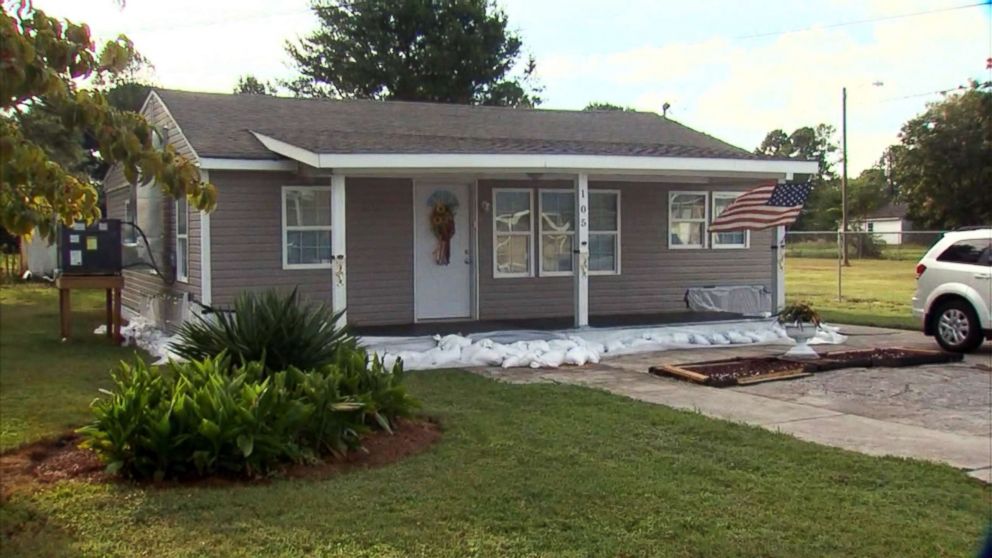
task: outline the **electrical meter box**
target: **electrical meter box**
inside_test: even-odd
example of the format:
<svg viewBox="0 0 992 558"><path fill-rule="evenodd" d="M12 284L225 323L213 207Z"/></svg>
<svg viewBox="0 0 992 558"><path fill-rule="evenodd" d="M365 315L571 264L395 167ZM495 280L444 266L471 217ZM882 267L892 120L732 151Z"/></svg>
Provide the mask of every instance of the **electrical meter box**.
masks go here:
<svg viewBox="0 0 992 558"><path fill-rule="evenodd" d="M60 265L63 275L114 275L122 273L122 250L121 221L117 219L103 219L88 226L81 221L70 226L62 226L59 241Z"/></svg>

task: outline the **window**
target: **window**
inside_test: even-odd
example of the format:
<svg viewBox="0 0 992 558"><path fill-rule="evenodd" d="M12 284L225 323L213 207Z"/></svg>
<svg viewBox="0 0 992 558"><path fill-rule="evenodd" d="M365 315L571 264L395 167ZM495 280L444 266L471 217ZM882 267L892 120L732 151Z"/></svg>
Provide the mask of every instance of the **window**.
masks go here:
<svg viewBox="0 0 992 558"><path fill-rule="evenodd" d="M867 232L874 232L874 222L868 222L867 225Z"/></svg>
<svg viewBox="0 0 992 558"><path fill-rule="evenodd" d="M620 270L619 259L620 237L620 204L618 191L590 191L589 269L591 274L596 275L618 274Z"/></svg>
<svg viewBox="0 0 992 558"><path fill-rule="evenodd" d="M331 267L331 192L329 187L287 187L282 188L283 222L283 269L322 269Z"/></svg>
<svg viewBox="0 0 992 558"><path fill-rule="evenodd" d="M939 261L972 265L982 265L988 263L990 248L990 242L978 239L969 239L956 242L947 248L937 259Z"/></svg>
<svg viewBox="0 0 992 558"><path fill-rule="evenodd" d="M134 225L136 224L133 202L130 198L124 201L124 210L123 221L121 226L122 230L122 240L125 245L135 245L137 242L137 233Z"/></svg>
<svg viewBox="0 0 992 558"><path fill-rule="evenodd" d="M527 277L533 274L531 262L532 244L532 192L527 189L499 189L493 191L494 251L494 277Z"/></svg>
<svg viewBox="0 0 992 558"><path fill-rule="evenodd" d="M541 190L540 195L540 216L539 225L540 235L541 275L547 276L560 275L570 275L573 269L573 251L575 231L575 198L573 192L564 190Z"/></svg>
<svg viewBox="0 0 992 558"><path fill-rule="evenodd" d="M189 218L188 201L185 196L175 201L175 252L176 260L175 269L177 281L187 282L189 273L189 238L188 234L189 224Z"/></svg>
<svg viewBox="0 0 992 558"><path fill-rule="evenodd" d="M745 248L748 246L749 236L747 231L734 231L728 232L711 233L711 244L713 248ZM720 215L740 194L735 192L714 192L712 195L712 203L711 218L714 219Z"/></svg>
<svg viewBox="0 0 992 558"><path fill-rule="evenodd" d="M693 248L705 248L707 215L706 192L671 192L669 198L669 247L678 249Z"/></svg>

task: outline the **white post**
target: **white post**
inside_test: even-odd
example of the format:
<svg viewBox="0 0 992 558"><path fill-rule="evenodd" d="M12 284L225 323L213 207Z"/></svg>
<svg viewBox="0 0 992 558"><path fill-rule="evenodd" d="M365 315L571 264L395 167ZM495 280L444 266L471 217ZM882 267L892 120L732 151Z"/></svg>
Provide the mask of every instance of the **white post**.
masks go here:
<svg viewBox="0 0 992 558"><path fill-rule="evenodd" d="M201 290L200 298L203 305L208 306L212 305L212 277L211 256L210 213L200 211L200 222ZM201 180L205 182L209 181L208 171L200 170Z"/></svg>
<svg viewBox="0 0 992 558"><path fill-rule="evenodd" d="M332 268L332 308L335 313L342 312L338 325L343 326L347 323L346 309L347 303L346 231L346 181L344 175L333 174L331 178L331 220L332 230L331 247L333 263Z"/></svg>
<svg viewBox="0 0 992 558"><path fill-rule="evenodd" d="M575 218L576 222L573 251L574 283L573 291L574 297L574 305L575 327L580 328L588 326L588 296L589 214L588 174L579 173L575 183Z"/></svg>
<svg viewBox="0 0 992 558"><path fill-rule="evenodd" d="M786 296L785 281L786 249L786 232L784 226L777 226L773 234L776 247L775 254L775 263L776 269L774 290L773 307L773 315L784 309Z"/></svg>

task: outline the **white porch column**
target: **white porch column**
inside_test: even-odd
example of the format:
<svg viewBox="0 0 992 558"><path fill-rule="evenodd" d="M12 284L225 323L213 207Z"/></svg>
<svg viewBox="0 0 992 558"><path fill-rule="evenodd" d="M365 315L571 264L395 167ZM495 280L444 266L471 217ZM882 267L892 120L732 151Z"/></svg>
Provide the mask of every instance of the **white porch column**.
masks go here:
<svg viewBox="0 0 992 558"><path fill-rule="evenodd" d="M200 297L202 305L209 306L212 304L212 277L210 213L200 211L200 250L201 260L200 264L201 272L201 293ZM200 169L201 181L209 182L209 174L207 170Z"/></svg>
<svg viewBox="0 0 992 558"><path fill-rule="evenodd" d="M575 186L575 216L576 222L573 266L574 270L574 288L573 286L575 327L579 328L588 326L588 294L589 222L588 174L579 173L576 179Z"/></svg>
<svg viewBox="0 0 992 558"><path fill-rule="evenodd" d="M344 175L334 174L331 177L331 219L332 231L331 248L333 261L332 268L332 308L335 313L345 311L347 303L346 229L346 181ZM338 324L342 326L347 323L347 315L343 313Z"/></svg>
<svg viewBox="0 0 992 558"><path fill-rule="evenodd" d="M785 306L785 226L777 226L772 232L772 287L771 314L776 314Z"/></svg>

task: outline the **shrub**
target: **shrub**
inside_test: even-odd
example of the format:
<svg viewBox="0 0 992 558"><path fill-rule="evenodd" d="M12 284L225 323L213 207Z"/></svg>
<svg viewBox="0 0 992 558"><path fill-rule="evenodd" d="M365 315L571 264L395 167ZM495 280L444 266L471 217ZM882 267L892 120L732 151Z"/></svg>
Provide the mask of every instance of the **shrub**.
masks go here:
<svg viewBox="0 0 992 558"><path fill-rule="evenodd" d="M156 479L220 473L251 475L263 474L282 462L303 462L327 453L341 455L360 446L361 435L374 428L391 431L397 417L408 416L417 405L402 386L403 374L401 363L387 371L377 357L370 359L365 350L356 347L337 352L336 361L311 371L293 367L280 371L269 371L259 362L235 365L225 353L199 361L171 362L163 368L151 367L139 359L133 364L124 363L112 373L113 387L93 403L94 422L80 430L86 446L98 452L108 464L108 470L131 477Z"/></svg>
<svg viewBox="0 0 992 558"><path fill-rule="evenodd" d="M353 349L357 344L345 327L336 326L341 314L334 314L324 304L305 304L300 301L295 289L288 293L270 290L257 293L244 291L236 300L232 311L219 311L209 318L199 317L195 320L184 323L177 334L178 340L171 344L170 350L186 359L193 360L215 357L224 352L230 354L235 364L243 365L250 362L263 362L267 371L279 371L294 367L305 370L318 368L334 361L336 353L342 349Z"/></svg>
<svg viewBox="0 0 992 558"><path fill-rule="evenodd" d="M205 360L169 364L164 370L149 366L139 359L132 365L124 363L112 374L114 387L93 403L94 421L80 430L86 446L98 452L108 463L108 470L137 478L161 478L223 472L252 475L266 472L280 462L300 462L313 457L325 447L340 451L358 445L357 432L363 428L360 412L362 404L341 394L333 378L318 374L306 374L294 369L267 374L259 362L233 367L224 354Z"/></svg>

